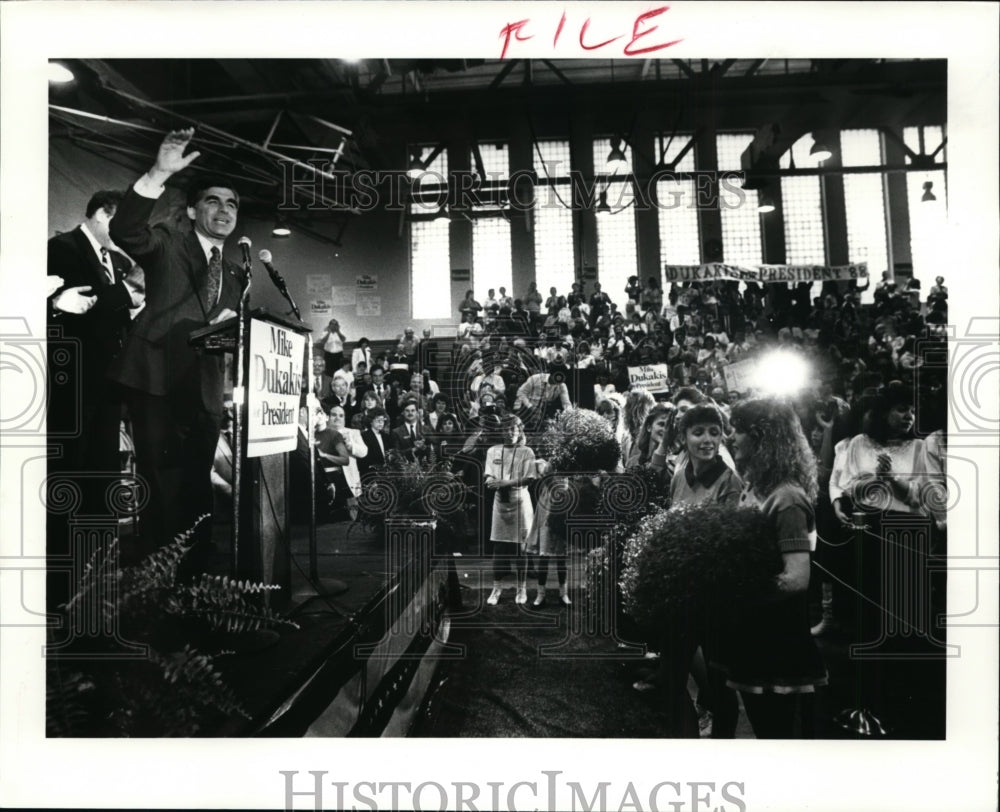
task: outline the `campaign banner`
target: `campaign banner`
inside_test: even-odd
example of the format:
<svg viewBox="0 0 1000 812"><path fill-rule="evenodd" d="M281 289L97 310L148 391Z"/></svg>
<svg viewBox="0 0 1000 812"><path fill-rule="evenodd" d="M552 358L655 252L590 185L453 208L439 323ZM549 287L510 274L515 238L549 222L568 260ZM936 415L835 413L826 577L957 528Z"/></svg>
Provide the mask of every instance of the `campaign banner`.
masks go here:
<svg viewBox="0 0 1000 812"><path fill-rule="evenodd" d="M284 327L259 319L251 319L249 333L249 358L247 396L248 402L247 457L259 457L294 450L297 444L298 414L302 384L302 368L306 340L304 336Z"/></svg>
<svg viewBox="0 0 1000 812"><path fill-rule="evenodd" d="M867 279L868 271L867 262L836 266L810 265L783 265L765 264L750 266L731 265L722 263L712 263L700 265L664 265L665 282L681 282L725 280L754 281L762 283L810 283L814 282L860 280Z"/></svg>
<svg viewBox="0 0 1000 812"><path fill-rule="evenodd" d="M667 364L652 364L640 366L628 366L630 387L641 387L651 392L669 391L669 376Z"/></svg>
<svg viewBox="0 0 1000 812"><path fill-rule="evenodd" d="M722 367L727 393L738 392L744 395L754 384L753 380L756 367L755 360L749 359Z"/></svg>

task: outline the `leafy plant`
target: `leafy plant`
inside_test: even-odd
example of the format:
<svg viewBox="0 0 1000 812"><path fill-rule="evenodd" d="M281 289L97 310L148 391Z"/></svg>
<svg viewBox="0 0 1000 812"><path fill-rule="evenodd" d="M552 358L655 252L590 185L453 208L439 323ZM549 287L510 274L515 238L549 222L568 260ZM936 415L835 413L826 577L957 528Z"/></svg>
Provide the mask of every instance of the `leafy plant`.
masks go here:
<svg viewBox="0 0 1000 812"><path fill-rule="evenodd" d="M620 584L626 610L639 624L648 628L662 628L672 613L689 607L722 601L731 602L753 600L767 594L773 587L774 576L781 570L781 558L776 546L771 525L757 509L737 509L713 504L679 507L647 516L640 527L625 543Z"/></svg>
<svg viewBox="0 0 1000 812"><path fill-rule="evenodd" d="M185 581L178 578L179 567L189 550L195 526L133 567L117 567L118 539L93 555L85 567L77 590L63 608L66 625L97 607L101 629L114 631L101 637L86 637L76 642L78 648L86 641L86 658L70 649L47 659L47 735L53 736L190 736L204 729L213 719L234 715L248 715L216 666L218 659L233 653L219 648L225 645L226 636L281 626L299 627L255 600L279 587L206 574ZM120 656L122 641L147 646L145 658L124 659Z"/></svg>
<svg viewBox="0 0 1000 812"><path fill-rule="evenodd" d="M560 473L614 471L620 459L621 451L612 426L607 420L592 410L575 408L562 411L553 419L549 421L541 438L542 455L550 464L553 472Z"/></svg>

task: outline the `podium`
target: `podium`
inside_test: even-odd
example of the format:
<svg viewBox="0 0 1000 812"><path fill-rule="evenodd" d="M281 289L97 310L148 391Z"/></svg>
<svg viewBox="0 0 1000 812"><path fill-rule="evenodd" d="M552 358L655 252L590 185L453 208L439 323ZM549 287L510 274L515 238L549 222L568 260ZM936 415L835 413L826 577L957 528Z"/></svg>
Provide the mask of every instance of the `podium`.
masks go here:
<svg viewBox="0 0 1000 812"><path fill-rule="evenodd" d="M280 586L286 595L290 585L290 513L286 496L289 489L289 452L296 452L304 359L310 348L308 325L258 308L247 312L242 319L238 316L190 333L188 342L206 352L233 356L234 374L233 403L233 498L231 576ZM310 533L316 534L313 520Z"/></svg>

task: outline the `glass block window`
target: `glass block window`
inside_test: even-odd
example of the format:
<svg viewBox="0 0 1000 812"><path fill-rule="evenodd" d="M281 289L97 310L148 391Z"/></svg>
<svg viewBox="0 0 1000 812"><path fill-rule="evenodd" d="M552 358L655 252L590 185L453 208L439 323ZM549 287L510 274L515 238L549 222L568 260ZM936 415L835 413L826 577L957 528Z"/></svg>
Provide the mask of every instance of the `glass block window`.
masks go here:
<svg viewBox="0 0 1000 812"><path fill-rule="evenodd" d="M723 242L723 258L725 262L734 264L755 265L762 263L763 254L760 215L757 210L758 204L758 194L756 190L742 190L738 193L727 190L723 184L720 188L720 212ZM741 167L741 155L753 138L752 133L740 134L717 134L716 143L719 171L739 171Z"/></svg>
<svg viewBox="0 0 1000 812"><path fill-rule="evenodd" d="M412 317L416 319L441 318L447 319L454 316L451 309L450 256L449 233L450 222L446 217L410 222L410 253Z"/></svg>
<svg viewBox="0 0 1000 812"><path fill-rule="evenodd" d="M477 216L473 221L472 227L473 249L473 286L477 300L485 305L488 289L492 288L498 291L501 286L506 288L507 294L512 296L512 259L510 222L503 216L498 213L493 216ZM474 207L474 211L497 211L486 207Z"/></svg>
<svg viewBox="0 0 1000 812"><path fill-rule="evenodd" d="M868 289L862 292L862 303L872 303L875 284L889 267L885 194L885 176L881 174L844 174L844 189L849 262L868 262L870 282ZM875 166L884 164L880 133L874 129L849 129L840 133L842 163L843 167L860 166Z"/></svg>
<svg viewBox="0 0 1000 812"><path fill-rule="evenodd" d="M595 214L597 226L597 264L599 281L612 300L623 306L624 291L629 277L638 273L634 200L634 190L629 182L611 179L623 177L624 172L610 176L606 175L609 154L612 148L611 138L595 139L593 145L594 175L605 178L597 183L595 193L599 197L601 190L605 191L611 214ZM631 148L622 140L619 145L624 153L631 172L632 160Z"/></svg>
<svg viewBox="0 0 1000 812"><path fill-rule="evenodd" d="M655 191L657 203L660 243L660 267L662 287L662 269L665 264L700 264L700 241L699 237L696 184L694 180L658 180ZM678 134L672 139L664 137L656 143L657 157L670 164L686 146L691 138L690 134ZM693 171L695 167L695 151L692 147L676 166L674 171Z"/></svg>
<svg viewBox="0 0 1000 812"><path fill-rule="evenodd" d="M550 140L535 142L533 153L533 169L538 175L540 184L550 181L568 183L569 175L571 169L570 148L569 141Z"/></svg>
<svg viewBox="0 0 1000 812"><path fill-rule="evenodd" d="M535 279L539 292L547 299L549 287L555 287L560 294L570 291L575 278L574 232L574 214L571 208L571 192L569 180L571 167L569 141L538 141L533 150L533 168L539 179L534 192L533 229L535 269Z"/></svg>
<svg viewBox="0 0 1000 812"><path fill-rule="evenodd" d="M480 144L479 151L487 177L482 180L486 183L505 183L510 174L508 148L507 144ZM473 171L478 174L474 155L470 150L470 165Z"/></svg>
<svg viewBox="0 0 1000 812"><path fill-rule="evenodd" d="M787 264L826 264L826 257L821 182L820 177L781 177L781 189ZM784 168L790 168L792 155L796 167L801 169L819 167L819 162L809 154L813 141L812 135L808 134L798 140L782 158L780 165Z"/></svg>
<svg viewBox="0 0 1000 812"><path fill-rule="evenodd" d="M946 174L943 169L906 172L911 254L914 276L928 286L936 276L942 274L947 269L948 255L947 196ZM945 134L941 127L904 127L903 142L915 152L929 155L935 152L942 143ZM946 146L933 157L936 163L946 162ZM935 200L924 200L926 183L933 184L929 190ZM924 142L921 150L921 134Z"/></svg>

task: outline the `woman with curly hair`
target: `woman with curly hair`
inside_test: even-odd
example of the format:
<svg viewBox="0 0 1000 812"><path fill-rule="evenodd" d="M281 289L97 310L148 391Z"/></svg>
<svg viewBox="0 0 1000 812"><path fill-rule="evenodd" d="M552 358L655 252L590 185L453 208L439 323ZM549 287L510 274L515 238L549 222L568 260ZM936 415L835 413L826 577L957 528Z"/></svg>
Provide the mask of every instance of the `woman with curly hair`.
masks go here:
<svg viewBox="0 0 1000 812"><path fill-rule="evenodd" d="M817 496L816 463L793 407L775 398L756 398L736 404L731 417L733 427L732 452L745 485L739 505L759 508L773 529L773 541L781 556L782 568L769 587L754 604L737 606L728 621L719 655L729 686L740 691L747 714L757 738L810 738L815 735L814 696L817 687L827 684L826 670L810 631L807 595L811 564L816 538L813 505Z"/></svg>
<svg viewBox="0 0 1000 812"><path fill-rule="evenodd" d="M652 394L643 388L633 388L625 395L624 418L626 431L622 439L622 457L627 467L647 415L656 402Z"/></svg>

